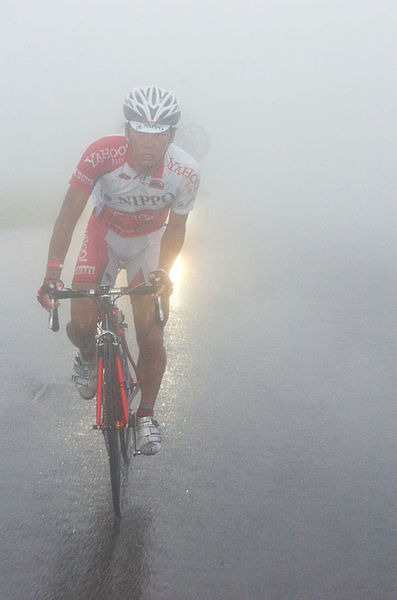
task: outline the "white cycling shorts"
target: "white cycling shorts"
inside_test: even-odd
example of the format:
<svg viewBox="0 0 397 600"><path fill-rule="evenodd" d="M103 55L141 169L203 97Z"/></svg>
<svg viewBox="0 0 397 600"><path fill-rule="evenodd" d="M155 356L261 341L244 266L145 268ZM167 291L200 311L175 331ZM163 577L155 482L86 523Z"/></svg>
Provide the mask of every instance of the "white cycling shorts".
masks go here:
<svg viewBox="0 0 397 600"><path fill-rule="evenodd" d="M158 268L158 264L161 239L164 232L164 226L154 232L145 235L133 237L122 237L110 229L102 221L92 214L88 223L74 273L73 282L95 283L99 285L114 285L118 272L122 269L126 269L128 285L133 286L146 281L149 273Z"/></svg>

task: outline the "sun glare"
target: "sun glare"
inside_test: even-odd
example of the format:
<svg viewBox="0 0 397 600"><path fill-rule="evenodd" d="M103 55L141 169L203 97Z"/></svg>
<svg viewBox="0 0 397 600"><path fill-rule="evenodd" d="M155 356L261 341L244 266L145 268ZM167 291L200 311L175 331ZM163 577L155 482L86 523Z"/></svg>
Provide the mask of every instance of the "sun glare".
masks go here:
<svg viewBox="0 0 397 600"><path fill-rule="evenodd" d="M183 262L180 255L176 258L176 259L170 271L170 275L171 279L173 282L175 291L179 290L178 289L182 273L183 267Z"/></svg>

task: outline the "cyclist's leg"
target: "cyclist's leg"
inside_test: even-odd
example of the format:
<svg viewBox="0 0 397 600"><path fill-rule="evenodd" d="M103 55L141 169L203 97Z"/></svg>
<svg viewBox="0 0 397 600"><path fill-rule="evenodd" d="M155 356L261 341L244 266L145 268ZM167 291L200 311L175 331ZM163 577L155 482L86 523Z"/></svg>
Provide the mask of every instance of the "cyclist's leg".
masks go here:
<svg viewBox="0 0 397 600"><path fill-rule="evenodd" d="M167 299L163 299L163 306L166 317L164 324L160 327L155 318L155 306L152 296L132 296L131 300L133 309L135 328L139 352L137 367L141 393L141 402L136 416L152 416L154 406L166 366L166 354L163 342L163 329L168 316L169 304ZM157 268L162 230L148 235L148 242L145 248L128 263L127 270L129 285L136 285L147 279L149 272Z"/></svg>
<svg viewBox="0 0 397 600"><path fill-rule="evenodd" d="M158 325L155 319L155 314L153 298L145 296L134 297L132 301L137 342L139 349L139 353L137 365L138 377L141 389L141 404L138 412L138 416L146 416L153 415L153 410L162 379L166 366L166 354L163 342L163 326ZM168 313L168 301L163 302L165 312Z"/></svg>
<svg viewBox="0 0 397 600"><path fill-rule="evenodd" d="M73 289L95 288L100 284L105 284L113 285L118 272L117 259L107 241L107 228L96 216L92 215L87 226L79 256L76 265L72 285ZM71 299L71 320L67 325L67 334L72 343L78 347L83 358L89 361L95 354L95 333L97 310L93 299Z"/></svg>
<svg viewBox="0 0 397 600"><path fill-rule="evenodd" d="M95 344L96 322L97 311L95 303L89 299L71 299L71 319L66 327L67 334L71 342L79 349L82 356L85 360L91 360L95 355ZM94 282L73 282L72 289L79 289L96 288L98 284Z"/></svg>

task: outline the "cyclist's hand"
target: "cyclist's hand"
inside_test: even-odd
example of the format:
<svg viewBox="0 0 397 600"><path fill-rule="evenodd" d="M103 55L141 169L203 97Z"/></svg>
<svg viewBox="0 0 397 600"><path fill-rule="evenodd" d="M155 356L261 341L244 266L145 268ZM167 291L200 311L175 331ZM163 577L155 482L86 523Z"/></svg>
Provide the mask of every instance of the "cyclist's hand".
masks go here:
<svg viewBox="0 0 397 600"><path fill-rule="evenodd" d="M155 297L158 297L162 295L169 296L172 294L173 288L173 284L167 272L163 269L159 269L149 273L148 277L150 282L156 289Z"/></svg>
<svg viewBox="0 0 397 600"><path fill-rule="evenodd" d="M40 304L48 311L55 307L59 306L59 301L53 302L51 298L51 291L56 290L62 290L64 286L62 280L45 278L43 284L39 289L37 293L37 299Z"/></svg>

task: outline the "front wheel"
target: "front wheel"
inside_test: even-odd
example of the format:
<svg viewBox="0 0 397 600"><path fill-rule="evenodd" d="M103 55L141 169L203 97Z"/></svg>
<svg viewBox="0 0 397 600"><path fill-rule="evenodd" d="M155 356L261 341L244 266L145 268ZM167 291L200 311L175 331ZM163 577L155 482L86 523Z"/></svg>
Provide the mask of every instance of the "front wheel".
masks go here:
<svg viewBox="0 0 397 600"><path fill-rule="evenodd" d="M104 348L103 373L103 404L104 434L108 453L113 504L115 513L117 517L121 516L120 504L121 466L121 457L122 447L121 440L123 429L119 429L119 423L117 413L117 405L119 396L117 387L118 379L115 371L114 348L111 342L106 341Z"/></svg>
<svg viewBox="0 0 397 600"><path fill-rule="evenodd" d="M122 385L126 385L126 394L128 417L128 426L120 430L120 438L121 450L125 465L128 467L132 453L132 443L135 420L135 416L132 407L135 396L139 393L140 388L135 376L130 373L129 361L133 367L136 375L136 367L131 357L125 337L121 337L120 358L123 376L122 377Z"/></svg>

